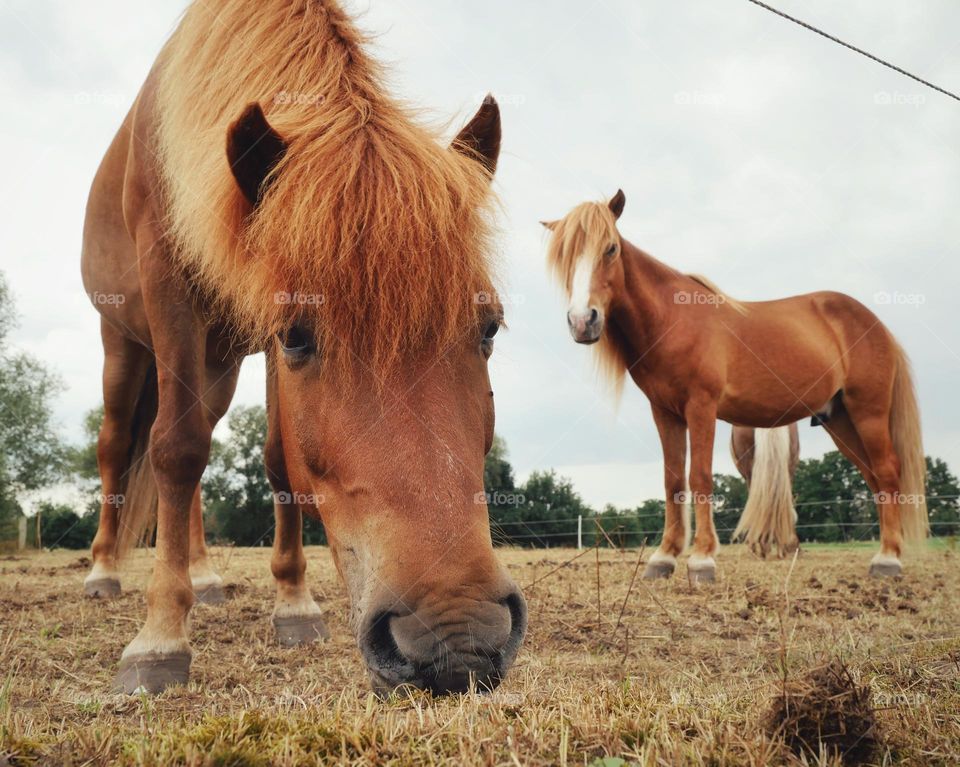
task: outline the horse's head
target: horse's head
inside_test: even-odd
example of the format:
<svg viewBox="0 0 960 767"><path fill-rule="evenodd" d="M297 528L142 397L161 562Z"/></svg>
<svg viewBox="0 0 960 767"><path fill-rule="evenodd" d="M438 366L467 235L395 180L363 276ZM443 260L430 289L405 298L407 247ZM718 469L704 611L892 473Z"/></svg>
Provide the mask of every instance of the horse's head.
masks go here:
<svg viewBox="0 0 960 767"><path fill-rule="evenodd" d="M469 194L477 194L471 178L488 186L499 153L500 114L491 98L448 148L438 148L421 164L407 155L383 160L376 137L362 148L360 162L336 178L350 180L332 214L315 225L337 227L358 206L362 216L346 226L356 239L355 251L334 243L347 266L322 257L316 270L332 275L319 296L290 296L286 324L275 333L270 350L284 458L291 486L309 506L312 501L324 523L334 560L349 592L358 643L376 689L384 692L404 684L445 692L496 687L516 656L525 630L526 610L522 594L493 553L483 481L484 458L494 434L494 405L487 365L503 312L489 291L482 259L459 252L478 243L454 247L450 227L477 228ZM255 215L283 216L298 190L283 179L298 163L295 153L254 107L232 127L227 149L236 178ZM443 162L450 166L441 193L433 182ZM408 229L418 227L430 236L417 240ZM418 178L407 177L405 164L418 167ZM344 149L343 164L357 160Z"/></svg>
<svg viewBox="0 0 960 767"><path fill-rule="evenodd" d="M619 190L607 204L590 202L579 205L564 218L556 221L541 222L552 233L548 250L548 261L569 296L567 320L570 334L577 343L592 344L600 340L611 304L621 292L624 276L621 254L622 243L615 224L624 209L625 195Z"/></svg>

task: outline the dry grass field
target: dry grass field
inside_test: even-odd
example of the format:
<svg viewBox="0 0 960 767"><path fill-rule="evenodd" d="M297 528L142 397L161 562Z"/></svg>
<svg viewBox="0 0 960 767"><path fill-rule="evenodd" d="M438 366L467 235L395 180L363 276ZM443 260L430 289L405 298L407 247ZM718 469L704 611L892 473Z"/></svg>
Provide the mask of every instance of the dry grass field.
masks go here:
<svg viewBox="0 0 960 767"><path fill-rule="evenodd" d="M718 584L691 588L682 565L673 581L630 586L639 552L587 551L561 569L578 552L503 550L499 553L525 591L530 610L530 630L515 669L496 693L437 699L416 692L381 701L370 694L358 652L346 624L347 606L327 549L309 549L308 577L325 611L332 638L327 644L285 651L274 643L269 618L273 600L267 549L215 549L215 558L233 597L226 605L194 608L192 636L194 655L192 683L152 699L107 694L121 650L137 629L144 612L143 593L152 553L139 550L128 565L123 595L116 601L93 601L80 595L88 561L75 551L0 558L0 764L289 765L297 764L622 765L839 764L844 755L826 750L798 757L771 728L771 703L825 662L839 658L875 716L876 726L865 738L878 741L867 764L957 764L960 758L960 554L943 542L908 560L904 578L885 582L865 578L872 547L807 547L795 562L759 562L739 546L723 548ZM813 713L843 697L829 692L809 706ZM803 701L796 696L787 703L803 715Z"/></svg>

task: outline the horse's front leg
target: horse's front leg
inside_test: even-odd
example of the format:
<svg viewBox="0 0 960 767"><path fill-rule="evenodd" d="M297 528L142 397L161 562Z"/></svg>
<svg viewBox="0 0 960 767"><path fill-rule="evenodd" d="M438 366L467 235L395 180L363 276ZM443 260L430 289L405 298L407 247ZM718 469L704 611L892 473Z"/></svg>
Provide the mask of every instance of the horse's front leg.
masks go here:
<svg viewBox="0 0 960 767"><path fill-rule="evenodd" d="M692 582L714 581L716 568L714 557L719 548L719 541L714 525L712 510L712 494L713 488L712 465L717 409L714 399L704 397L691 400L684 409L690 437L690 467L689 486L695 510L696 524L693 548L688 565L689 576Z"/></svg>
<svg viewBox="0 0 960 767"><path fill-rule="evenodd" d="M189 571L190 559L190 512L209 456L212 428L204 410L202 396L205 329L183 297L189 293L154 259L141 259L141 271L146 273L144 296L153 336L158 380L158 412L151 431L149 452L158 498L155 563L146 593L147 617L142 629L124 651L114 688L126 692L160 692L170 685L187 682L191 659L186 620L194 600Z"/></svg>
<svg viewBox="0 0 960 767"><path fill-rule="evenodd" d="M651 557L645 569L643 579L669 578L675 570L677 558L686 546L688 527L686 516L685 469L686 447L686 424L676 414L652 404L653 415L661 441L664 458L664 477L666 498L664 530L661 543Z"/></svg>
<svg viewBox="0 0 960 767"><path fill-rule="evenodd" d="M271 562L271 570L276 582L276 600L273 615L273 624L280 644L289 647L325 640L329 636L319 607L313 598L305 580L306 561L303 549L302 514L298 499L294 497L288 477L284 455L277 408L276 383L272 360L268 351L267 358L267 395L268 433L264 453L268 478L274 493L275 532Z"/></svg>

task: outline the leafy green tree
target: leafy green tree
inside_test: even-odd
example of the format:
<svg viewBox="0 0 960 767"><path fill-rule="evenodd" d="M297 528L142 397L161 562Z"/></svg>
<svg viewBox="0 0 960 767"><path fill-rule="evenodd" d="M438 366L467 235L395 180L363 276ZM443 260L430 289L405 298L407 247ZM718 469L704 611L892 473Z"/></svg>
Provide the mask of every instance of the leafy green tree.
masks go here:
<svg viewBox="0 0 960 767"><path fill-rule="evenodd" d="M491 448L485 459L484 470L484 486L489 493L499 490L508 491L515 489L515 482L512 467L508 460L506 443L500 435L495 435Z"/></svg>
<svg viewBox="0 0 960 767"><path fill-rule="evenodd" d="M79 516L74 509L64 504L42 503L38 509L41 533L41 540L44 548L86 549L91 546L97 527L97 515L88 513Z"/></svg>
<svg viewBox="0 0 960 767"><path fill-rule="evenodd" d="M496 542L529 547L548 547L576 545L577 516L590 517L592 511L575 491L569 479L558 477L553 470L544 472L533 472L525 484L514 491L514 497L511 502L491 509L491 521Z"/></svg>
<svg viewBox="0 0 960 767"><path fill-rule="evenodd" d="M5 278L0 273L0 484L15 491L36 489L60 478L64 470L65 447L53 428L51 402L63 387L58 377L30 355L10 348L8 333L17 325L13 299Z"/></svg>
<svg viewBox="0 0 960 767"><path fill-rule="evenodd" d="M748 493L747 485L744 479L738 475L719 474L714 474L714 520L721 542L728 542L745 506Z"/></svg>
<svg viewBox="0 0 960 767"><path fill-rule="evenodd" d="M926 457L927 471L926 494L932 534L942 536L955 536L960 534L960 483L942 459Z"/></svg>
<svg viewBox="0 0 960 767"><path fill-rule="evenodd" d="M794 483L794 490L799 520L798 535L801 541L843 541L869 538L875 533L872 525L877 522L872 496L860 472L844 457L837 451L830 451L821 458L804 459L800 461Z"/></svg>
<svg viewBox="0 0 960 767"><path fill-rule="evenodd" d="M15 500L19 492L37 489L61 478L64 472L66 449L53 427L51 403L63 388L57 376L29 354L10 348L9 334L16 325L16 314L13 299L5 278L0 272L0 529L9 531L19 513L19 507Z"/></svg>
<svg viewBox="0 0 960 767"><path fill-rule="evenodd" d="M69 471L80 480L95 483L99 490L99 470L97 456L97 446L104 415L104 409L101 405L90 410L85 414L83 422L83 432L84 440L81 445L70 449L68 456Z"/></svg>

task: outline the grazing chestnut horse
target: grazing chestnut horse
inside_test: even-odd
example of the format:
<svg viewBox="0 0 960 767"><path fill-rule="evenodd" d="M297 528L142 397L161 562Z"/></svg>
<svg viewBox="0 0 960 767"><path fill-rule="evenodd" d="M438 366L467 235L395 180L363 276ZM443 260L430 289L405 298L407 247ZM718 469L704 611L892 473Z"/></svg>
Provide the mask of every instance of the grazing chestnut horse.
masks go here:
<svg viewBox="0 0 960 767"><path fill-rule="evenodd" d="M630 244L619 234L616 223L624 208L625 196L621 190L607 203L582 203L560 220L544 223L551 232L547 261L569 296L568 325L575 342L597 345L600 367L620 386L626 372L649 399L665 456L666 512L664 536L646 569L646 577L669 577L685 544L686 526L683 512L688 431L690 460L689 484L696 516L696 533L688 567L691 580L714 580L718 540L711 515L712 463L716 419L738 425L771 428L809 417L824 425L841 452L857 465L874 494L879 513L881 546L870 567L874 575L895 575L901 571L900 556L904 539L922 539L928 527L924 490L925 469L918 410L906 356L889 331L871 311L850 297L834 292L821 292L770 301L742 303L729 298L704 278L682 274Z"/></svg>
<svg viewBox="0 0 960 767"><path fill-rule="evenodd" d="M773 551L781 558L794 552L799 545L796 529L797 514L794 505L792 484L799 462L799 439L797 423L770 429L756 429L752 427L734 426L731 435L731 452L735 465L748 486L748 498L732 537L734 541L742 538L759 557L765 558Z"/></svg>
<svg viewBox="0 0 960 767"><path fill-rule="evenodd" d="M86 591L106 596L119 590L116 557L145 527L156 496L156 562L147 592L147 620L123 653L116 685L124 691L157 690L187 679L191 659L186 618L195 599L220 585L204 547L199 485L209 454L212 428L228 408L243 356L261 350L267 354L269 431L264 457L276 500L272 568L277 590L274 622L284 644L308 641L324 633L320 612L305 583L301 512L323 519L336 565L349 593L357 641L376 690L411 684L441 692L496 685L511 664L526 628L524 599L493 554L487 509L482 502L483 464L494 431L494 408L487 366L502 308L475 297L491 292L489 259L491 184L500 146L499 108L490 97L449 148L383 91L379 66L368 57L354 23L331 0L203 0L191 6L162 52L99 168L90 196L84 237L83 277L90 295L120 295L124 301L93 301L102 314L105 416L97 448L105 498L121 501L103 505Z"/></svg>

